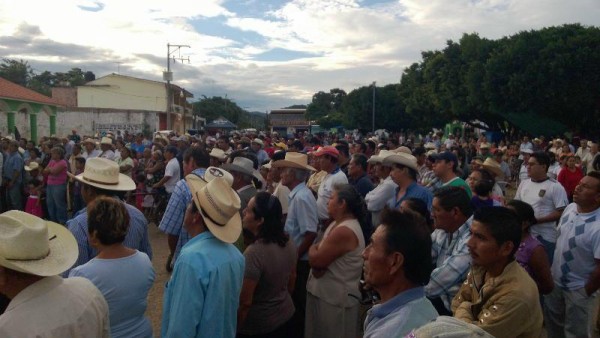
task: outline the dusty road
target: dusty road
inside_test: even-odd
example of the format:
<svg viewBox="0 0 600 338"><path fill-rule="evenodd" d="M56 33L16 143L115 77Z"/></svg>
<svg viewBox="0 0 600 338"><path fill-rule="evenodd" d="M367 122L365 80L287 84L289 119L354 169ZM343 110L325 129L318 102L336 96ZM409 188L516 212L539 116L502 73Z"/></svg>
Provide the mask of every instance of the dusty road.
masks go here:
<svg viewBox="0 0 600 338"><path fill-rule="evenodd" d="M156 274L155 282L149 293L146 315L151 321L153 329L153 333L155 337L160 337L160 331L162 311L162 305L164 285L171 276L165 271L165 265L169 252L167 244L167 236L159 230L155 224L151 223L149 226L149 235L153 253L153 264Z"/></svg>

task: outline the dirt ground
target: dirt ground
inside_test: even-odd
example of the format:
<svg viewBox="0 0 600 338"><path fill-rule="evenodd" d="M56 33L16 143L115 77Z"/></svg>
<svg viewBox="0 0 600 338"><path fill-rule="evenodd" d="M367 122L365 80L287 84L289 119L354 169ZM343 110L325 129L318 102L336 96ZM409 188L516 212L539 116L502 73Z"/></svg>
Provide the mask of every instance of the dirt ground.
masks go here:
<svg viewBox="0 0 600 338"><path fill-rule="evenodd" d="M154 336L160 336L160 332L162 311L164 284L170 279L170 274L166 272L165 267L166 262L169 252L167 244L167 236L159 230L157 226L152 222L149 226L149 237L153 252L153 258L152 260L156 275L154 284L149 293L148 300L148 305L146 315L151 320Z"/></svg>

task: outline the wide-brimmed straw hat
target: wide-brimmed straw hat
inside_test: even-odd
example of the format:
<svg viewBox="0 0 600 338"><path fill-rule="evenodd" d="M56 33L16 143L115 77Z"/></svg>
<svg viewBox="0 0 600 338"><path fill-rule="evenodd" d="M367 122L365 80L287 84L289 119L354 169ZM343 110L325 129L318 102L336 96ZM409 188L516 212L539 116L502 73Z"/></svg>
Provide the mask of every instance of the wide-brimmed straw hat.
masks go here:
<svg viewBox="0 0 600 338"><path fill-rule="evenodd" d="M382 162L384 165L388 165L399 164L405 166L414 170L418 172L418 166L416 157L412 155L401 152L391 154L384 158Z"/></svg>
<svg viewBox="0 0 600 338"><path fill-rule="evenodd" d="M278 168L287 167L300 169L312 171L316 171L316 169L308 164L308 157L306 154L294 152L289 152L285 154L285 159L276 161L270 165L274 168Z"/></svg>
<svg viewBox="0 0 600 338"><path fill-rule="evenodd" d="M220 161L225 161L227 158L227 156L223 150L215 147L215 148L212 149L209 155L211 157L213 157L219 160Z"/></svg>
<svg viewBox="0 0 600 338"><path fill-rule="evenodd" d="M85 140L81 142L81 144L85 144L89 143L95 145L96 145L96 140L95 140L91 138L86 138Z"/></svg>
<svg viewBox="0 0 600 338"><path fill-rule="evenodd" d="M73 266L78 256L78 245L72 233L65 227L59 224L47 221L27 213L15 210L11 210L0 215L0 266L16 271L39 276L52 276L60 274Z"/></svg>
<svg viewBox="0 0 600 338"><path fill-rule="evenodd" d="M383 149L385 150L380 150L379 154L371 156L367 162L370 163L382 163L384 158L394 153L391 151L387 150Z"/></svg>
<svg viewBox="0 0 600 338"><path fill-rule="evenodd" d="M222 168L228 171L233 171L242 173L250 176L254 175L254 165L253 161L245 157L239 156L235 157L232 163L226 163L222 165Z"/></svg>
<svg viewBox="0 0 600 338"><path fill-rule="evenodd" d="M102 137L100 144L112 145L113 144L113 140L109 137Z"/></svg>
<svg viewBox="0 0 600 338"><path fill-rule="evenodd" d="M491 338L493 336L475 325L465 322L453 317L445 316L438 316L435 320L424 325L419 328L412 331L404 337L407 338L471 338L475 337L484 338Z"/></svg>
<svg viewBox="0 0 600 338"><path fill-rule="evenodd" d="M225 179L221 177L215 177L208 182L199 176L191 174L185 178L192 194L193 200L210 232L217 238L226 243L234 243L240 236L242 229L241 217L239 211L241 207L241 201L238 195L231 187Z"/></svg>
<svg viewBox="0 0 600 338"><path fill-rule="evenodd" d="M500 165L498 162L490 157L485 160L482 165L484 169L492 173L498 177L502 177L505 175L504 174Z"/></svg>
<svg viewBox="0 0 600 338"><path fill-rule="evenodd" d="M38 163L34 161L33 161L28 164L30 165L25 165L24 167L25 171L29 171L28 172L33 170L40 169L40 167Z"/></svg>
<svg viewBox="0 0 600 338"><path fill-rule="evenodd" d="M209 182L213 179L219 177L225 179L227 183L231 186L233 185L234 178L233 177L230 173L223 169L216 167L211 166L207 168L203 177L205 181Z"/></svg>
<svg viewBox="0 0 600 338"><path fill-rule="evenodd" d="M86 161L83 173L76 176L69 173L69 176L83 183L102 189L113 191L126 191L135 190L136 186L134 182L130 177L119 172L119 165L114 161L103 158L91 158Z"/></svg>

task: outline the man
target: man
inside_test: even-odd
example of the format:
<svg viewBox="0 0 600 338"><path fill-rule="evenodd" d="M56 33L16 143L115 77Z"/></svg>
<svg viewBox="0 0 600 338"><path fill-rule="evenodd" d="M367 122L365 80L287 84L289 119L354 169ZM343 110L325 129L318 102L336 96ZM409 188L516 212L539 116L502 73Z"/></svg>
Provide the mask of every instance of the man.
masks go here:
<svg viewBox="0 0 600 338"><path fill-rule="evenodd" d="M24 166L24 162L18 150L19 146L17 141L13 140L9 142L7 155L4 160L3 169L3 183L6 192L7 210L23 210L22 197L23 171Z"/></svg>
<svg viewBox="0 0 600 338"><path fill-rule="evenodd" d="M102 196L107 196L117 198L118 195L128 191L135 190L136 186L132 179L128 176L119 173L119 166L116 162L102 158L94 158L86 160L83 173L76 176L69 173L69 176L76 180L81 184L82 195L84 202L88 205L96 199ZM127 247L138 250L147 254L150 259L152 259L152 251L149 240L148 233L148 222L141 211L140 211L132 205L125 203L130 219L130 223L127 235L123 243ZM67 221L67 226L76 238L79 252L78 257L74 265L64 272L63 276L68 276L70 269L86 263L97 255L97 251L89 244L88 237L88 231L87 208L83 208L71 220Z"/></svg>
<svg viewBox="0 0 600 338"><path fill-rule="evenodd" d="M58 275L70 267L77 258L77 244L75 238L64 226L50 222L20 211L9 211L0 215L0 293L11 299L7 309L0 317L0 337L109 337L110 329L107 304L102 294L89 280L78 277L64 279Z"/></svg>
<svg viewBox="0 0 600 338"><path fill-rule="evenodd" d="M429 283L425 287L426 295L432 302L440 315L451 315L451 302L467 275L470 265L470 259L467 246L467 242L470 236L470 228L472 220L472 211L470 199L464 189L450 186L439 189L434 196L432 206L432 217L435 229L432 234L432 259L434 266Z"/></svg>
<svg viewBox="0 0 600 338"><path fill-rule="evenodd" d="M385 211L382 216L381 224L372 235L370 243L363 252L364 264L364 281L378 293L381 300L379 304L375 305L368 311L364 324L364 337L403 337L412 330L417 328L435 319L438 315L437 311L426 297L423 286L429 281L432 265L430 260L431 248L431 239L428 229L413 214L396 211Z"/></svg>
<svg viewBox="0 0 600 338"><path fill-rule="evenodd" d="M229 142L229 138L225 135L221 135L217 140L217 147L225 152L226 155L230 155L233 150L230 145Z"/></svg>
<svg viewBox="0 0 600 338"><path fill-rule="evenodd" d="M340 155L339 151L334 146L326 146L313 153L313 156L317 157L320 164L320 170L327 172L320 185L317 194L317 211L320 225L324 227L328 225L329 216L327 206L333 192L333 186L337 184L347 184L348 180L345 174L343 173L338 165L338 159Z"/></svg>
<svg viewBox="0 0 600 338"><path fill-rule="evenodd" d="M507 180L511 177L511 172L509 164L504 160L504 154L501 150L497 150L494 155L495 160L499 163L504 179Z"/></svg>
<svg viewBox="0 0 600 338"><path fill-rule="evenodd" d="M418 147L413 150L413 157L414 155L417 161L418 173L418 177L417 181L420 185L421 184L421 180L428 171L430 171L426 164L426 157L427 159L426 149L423 147Z"/></svg>
<svg viewBox="0 0 600 338"><path fill-rule="evenodd" d="M232 163L226 163L221 167L230 172L233 177L233 182L232 187L238 194L241 200L241 211L243 211L249 202L251 198L257 194L258 190L254 187L252 179L254 174L254 163L251 159L241 156L235 157Z"/></svg>
<svg viewBox="0 0 600 338"><path fill-rule="evenodd" d="M168 146L164 154L167 164L165 168L165 172L163 177L160 181L153 185L153 188L156 189L164 187L168 197L170 198L171 194L172 194L176 184L180 181L180 167L179 162L176 157L178 152L177 148L173 146Z"/></svg>
<svg viewBox="0 0 600 338"><path fill-rule="evenodd" d="M586 173L589 173L595 170L594 165L598 160L599 154L598 147L598 143L596 142L592 142L590 146L590 151L587 156L584 160L586 168Z"/></svg>
<svg viewBox="0 0 600 338"><path fill-rule="evenodd" d="M472 198L472 193L467 183L461 178L456 175L456 173L458 166L458 160L455 154L449 151L445 151L436 155L434 155L435 161L433 165L433 171L438 179L440 180L439 183L441 187L450 186L454 186L459 187L463 189L467 192L469 198Z"/></svg>
<svg viewBox="0 0 600 338"><path fill-rule="evenodd" d="M210 166L217 167L221 167L222 163L226 161L227 160L227 156L223 150L215 147L216 148L212 148L209 154L210 160ZM188 175L183 175L186 176Z"/></svg>
<svg viewBox="0 0 600 338"><path fill-rule="evenodd" d="M348 166L350 161L349 146L347 142L343 140L342 141L338 141L338 142L335 146L338 152L338 164L340 168L340 169L348 178Z"/></svg>
<svg viewBox="0 0 600 338"><path fill-rule="evenodd" d="M393 181L397 186L393 196L388 202L388 206L392 209L399 209L402 202L403 201L409 198L418 198L424 202L430 211L433 196L431 192L426 188L417 184L418 167L416 158L409 154L400 152L398 153L391 154L383 159L383 164L392 167L390 174Z"/></svg>
<svg viewBox="0 0 600 338"><path fill-rule="evenodd" d="M295 333L297 337L304 337L304 326L306 307L306 286L310 270L308 259L308 250L316 237L318 225L317 208L317 203L314 196L305 183L311 171L317 170L309 165L307 155L295 152L287 152L284 160L274 161L271 167L281 170L281 184L287 187L290 191L289 198L288 213L285 224L285 229L297 248L296 282L292 297L296 311L292 320Z"/></svg>
<svg viewBox="0 0 600 338"><path fill-rule="evenodd" d="M597 337L599 333L595 330L598 306L598 289L600 285L600 173L593 171L584 176L575 189L573 197L574 202L565 208L559 223L559 234L552 269L552 273L556 286L550 295L545 296L545 309L548 337Z"/></svg>
<svg viewBox="0 0 600 338"><path fill-rule="evenodd" d="M519 184L529 178L528 170L527 165L529 161L530 157L533 153L533 151L529 149L526 149L520 152L520 159L522 159L522 161L520 165L519 164L518 182Z"/></svg>
<svg viewBox="0 0 600 338"><path fill-rule="evenodd" d="M86 138L82 143L85 149L85 152L81 155L85 158L88 159L97 157L101 154L100 150L96 149L96 145L95 140L94 140L90 138Z"/></svg>
<svg viewBox="0 0 600 338"><path fill-rule="evenodd" d="M366 156L361 153L354 153L351 157L348 167L348 173L349 183L354 186L359 193L363 198L371 191L375 188L371 180L367 174L367 169L368 165Z"/></svg>
<svg viewBox="0 0 600 338"><path fill-rule="evenodd" d="M241 235L240 199L223 177L217 177L208 182L195 175L187 175L186 180L194 200L187 206L184 218L184 226L192 238L182 249L164 293L161 336L169 338L194 337L236 337L237 313L244 272L244 256L232 245Z"/></svg>
<svg viewBox="0 0 600 338"><path fill-rule="evenodd" d="M135 151L136 151L136 153L141 155L144 152L145 148L146 148L144 143L143 142L143 135L142 133L138 133L135 137L135 142L131 143L131 149Z"/></svg>
<svg viewBox="0 0 600 338"><path fill-rule="evenodd" d="M514 212L504 207L483 207L475 211L471 228L471 236L467 243L472 261L472 267L459 292L452 302L452 310L456 318L478 326L498 338L512 338L541 337L543 318L536 284L514 258L521 241L521 226Z"/></svg>
<svg viewBox="0 0 600 338"><path fill-rule="evenodd" d="M159 229L167 234L167 240L170 251L171 262L166 270L170 270L170 265L175 263L182 247L189 241L190 237L188 233L183 226L183 221L185 210L192 199L191 193L185 179L181 179L176 185L170 198L159 226ZM204 177L206 169L208 166L208 154L202 149L198 147L191 147L186 150L183 156L183 168L185 176L192 174Z"/></svg>
<svg viewBox="0 0 600 338"><path fill-rule="evenodd" d="M265 163L265 162L269 160L269 155L265 152L264 147L264 143L261 139L257 138L255 138L251 143L250 147L252 151L256 156L258 160L259 165L261 165Z"/></svg>
<svg viewBox="0 0 600 338"><path fill-rule="evenodd" d="M544 246L550 263L552 263L557 236L557 232L555 224L560 218L563 210L568 204L567 194L564 188L561 184L547 176L547 171L550 161L548 155L542 152L536 152L531 155L527 163L527 167L529 178L520 183L514 198L525 202L531 205L534 210L537 223L530 228L531 235L536 237Z"/></svg>
<svg viewBox="0 0 600 338"><path fill-rule="evenodd" d="M112 151L113 143L113 142L111 138L107 137L103 137L101 140L100 144L101 152L98 156L102 158L105 158L110 160L114 160L115 158L115 154L113 150Z"/></svg>
<svg viewBox="0 0 600 338"><path fill-rule="evenodd" d="M533 144L529 141L529 137L528 136L524 136L520 145L519 150L521 154L522 152L523 154L524 150L529 150L533 152Z"/></svg>
<svg viewBox="0 0 600 338"><path fill-rule="evenodd" d="M375 174L381 182L371 191L365 196L365 202L367 206L367 210L371 213L371 217L372 225L376 227L380 224L380 215L390 199L392 199L396 190L397 186L390 175L391 170L391 166L383 164L383 160L392 153L387 150L381 150L378 155L374 155L369 159L369 163L374 166Z"/></svg>
<svg viewBox="0 0 600 338"><path fill-rule="evenodd" d="M82 136L78 135L77 130L73 129L72 128L72 133L73 134L69 135L69 139L71 142L72 140L74 144L82 142L81 141L81 137Z"/></svg>

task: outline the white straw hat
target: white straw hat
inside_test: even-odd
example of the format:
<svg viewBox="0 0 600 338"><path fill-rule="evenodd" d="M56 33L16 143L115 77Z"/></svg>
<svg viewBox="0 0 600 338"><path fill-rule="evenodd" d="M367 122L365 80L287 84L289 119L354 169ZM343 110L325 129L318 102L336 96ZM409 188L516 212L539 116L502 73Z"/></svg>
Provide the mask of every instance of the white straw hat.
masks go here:
<svg viewBox="0 0 600 338"><path fill-rule="evenodd" d="M227 156L223 150L215 147L215 148L212 149L209 155L211 157L213 157L221 161L225 161L227 158Z"/></svg>
<svg viewBox="0 0 600 338"><path fill-rule="evenodd" d="M383 159L382 163L385 165L399 164L405 166L414 170L418 172L418 168L417 159L413 155L407 154L403 152L399 152L391 154Z"/></svg>
<svg viewBox="0 0 600 338"><path fill-rule="evenodd" d="M119 172L119 165L114 161L103 158L91 158L86 160L86 161L83 173L76 176L69 173L69 176L83 183L99 188L112 191L126 191L135 190L136 186L134 181L130 177Z"/></svg>
<svg viewBox="0 0 600 338"><path fill-rule="evenodd" d="M382 163L384 158L394 153L395 152L383 149L380 151L378 155L375 155L371 156L367 162L370 163Z"/></svg>
<svg viewBox="0 0 600 338"><path fill-rule="evenodd" d="M41 276L51 276L60 274L70 268L78 258L78 245L72 233L65 227L59 224L53 223L21 211L11 210L0 215L0 265L9 269L25 273Z"/></svg>
<svg viewBox="0 0 600 338"><path fill-rule="evenodd" d="M41 168L40 167L38 163L34 161L31 161L29 164L24 166L25 171L29 171L27 172L34 170Z"/></svg>
<svg viewBox="0 0 600 338"><path fill-rule="evenodd" d="M239 156L235 157L232 163L226 163L222 165L222 168L228 171L233 171L242 173L251 176L254 174L254 165L253 161L245 157Z"/></svg>
<svg viewBox="0 0 600 338"><path fill-rule="evenodd" d="M316 169L308 164L308 157L306 154L294 152L289 152L285 154L285 159L276 161L271 164L272 168L288 167L306 170L312 171L316 171Z"/></svg>

